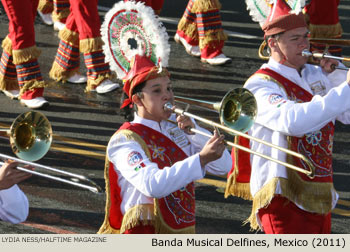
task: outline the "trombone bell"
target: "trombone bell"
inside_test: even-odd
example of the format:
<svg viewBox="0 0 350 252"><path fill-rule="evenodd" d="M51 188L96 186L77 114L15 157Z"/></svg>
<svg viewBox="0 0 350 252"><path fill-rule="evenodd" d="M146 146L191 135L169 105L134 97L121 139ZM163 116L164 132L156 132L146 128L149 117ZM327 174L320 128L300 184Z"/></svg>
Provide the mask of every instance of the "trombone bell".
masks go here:
<svg viewBox="0 0 350 252"><path fill-rule="evenodd" d="M226 93L222 100L219 102L215 103L207 101L184 97L178 96L174 97L175 101L193 105L215 111L219 113L219 117L221 124L226 126L232 129L242 132L247 132L253 124L257 113L257 104L254 95L248 90L244 88L236 88ZM232 132L228 132L232 134Z"/></svg>
<svg viewBox="0 0 350 252"><path fill-rule="evenodd" d="M16 156L23 160L32 161L36 161L40 159L47 153L50 148L52 140L52 130L51 125L46 117L40 112L31 111L24 113L20 114L14 121L11 126L9 131L10 143L12 149Z"/></svg>
<svg viewBox="0 0 350 252"><path fill-rule="evenodd" d="M254 122L257 114L257 104L254 96L249 90L242 88L238 88L230 91L226 94L222 100L219 108L218 108L220 120L221 124L238 131L242 132L246 132L250 129Z"/></svg>

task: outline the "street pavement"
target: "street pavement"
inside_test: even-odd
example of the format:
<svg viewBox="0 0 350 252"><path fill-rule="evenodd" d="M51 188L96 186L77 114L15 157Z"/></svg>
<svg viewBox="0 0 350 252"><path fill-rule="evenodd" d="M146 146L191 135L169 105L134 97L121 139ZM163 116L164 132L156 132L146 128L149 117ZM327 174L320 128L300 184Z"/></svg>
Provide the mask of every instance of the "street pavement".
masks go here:
<svg viewBox="0 0 350 252"><path fill-rule="evenodd" d="M57 83L49 79L48 73L55 56L59 40L57 34L51 26L46 26L37 18L35 24L37 46L42 51L39 61L44 78L49 84L44 95L50 103L50 107L40 111L47 116L52 126L54 135L51 149L38 163L78 174L84 174L104 189L104 172L105 149L109 139L124 120L119 114L121 89L102 95L84 92L85 85L80 85ZM258 24L252 21L246 9L244 1L221 0L222 6L221 11L224 29L228 34L228 40L225 44L224 53L232 59L232 63L224 66L212 66L200 62L198 58L190 57L181 45L175 43L173 39L178 21L186 7L187 0L166 1L160 16L167 29L171 49L169 67L175 94L215 102L220 101L227 91L242 86L247 78L259 68L265 61L259 58L258 50L263 34ZM25 234L49 234L53 233L66 234L74 233L83 234L93 234L97 232L104 218L105 202L105 193L98 194L73 186L35 176L20 185L29 198L30 204L30 213L27 221L16 225L0 222L0 233ZM222 192L227 178L208 175L203 180L196 182L196 199L197 233L208 234L252 234L247 225L242 224L250 214L251 202L230 196L226 200ZM349 141L350 127L337 123L334 146L334 173L335 187L339 192L340 200L333 213L332 233L350 233L350 186L349 181L350 167L349 162L350 158ZM28 109L20 105L18 101L9 99L0 93L0 127L9 127L16 117ZM339 9L341 22L344 29L343 38L350 38L350 22L347 18L350 8L350 0L342 0ZM0 11L0 41L7 35L8 23L6 16L1 6ZM209 112L193 107L189 111L218 122L218 113ZM107 10L113 6L114 1L99 1L99 8L102 21ZM1 137L0 152L12 156L8 138ZM350 55L349 48L343 48L344 55ZM86 73L83 61L81 61L81 72Z"/></svg>

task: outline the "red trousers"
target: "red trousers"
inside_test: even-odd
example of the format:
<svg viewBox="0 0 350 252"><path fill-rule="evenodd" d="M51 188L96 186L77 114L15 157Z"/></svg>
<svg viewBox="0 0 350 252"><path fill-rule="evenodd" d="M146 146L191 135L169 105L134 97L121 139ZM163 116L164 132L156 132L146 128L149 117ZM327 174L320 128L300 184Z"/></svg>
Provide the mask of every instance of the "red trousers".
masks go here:
<svg viewBox="0 0 350 252"><path fill-rule="evenodd" d="M146 6L149 6L157 13L155 14L159 14L162 8L164 1L165 0L134 0L132 1L139 2L144 2ZM126 2L129 0L123 0Z"/></svg>
<svg viewBox="0 0 350 252"><path fill-rule="evenodd" d="M154 226L152 226L148 225L144 226L140 225L142 226L137 226L133 228L127 230L122 234L155 234L155 231Z"/></svg>
<svg viewBox="0 0 350 252"><path fill-rule="evenodd" d="M312 213L302 210L293 203L286 198L281 196L275 196L267 207L268 208L261 208L258 213L263 229L266 234L329 234L331 231L331 212L325 215Z"/></svg>
<svg viewBox="0 0 350 252"><path fill-rule="evenodd" d="M8 36L11 40L12 44L12 49L15 50L27 48L31 47L35 45L35 38L34 23L36 15L38 3L39 0L1 0L2 3L9 19L9 34Z"/></svg>
<svg viewBox="0 0 350 252"><path fill-rule="evenodd" d="M70 13L66 21L66 28L71 31L75 32L79 34L79 38L80 40L84 39L91 38L101 37L100 30L101 22L100 24L100 19L97 8L98 0L70 0Z"/></svg>
<svg viewBox="0 0 350 252"><path fill-rule="evenodd" d="M35 35L34 24L39 0L1 0L9 20L9 32L8 37L11 41L12 50L17 50L30 48L35 46ZM37 59L32 59L27 62L22 62L16 66L17 76L20 89L26 81L31 81L36 80L42 82L42 78ZM26 90L21 96L22 99L30 99L42 96L43 94L43 88L36 88L32 90ZM14 66L12 62L12 56L8 63L10 68ZM12 55L12 52L6 52L11 55ZM4 73L5 77L8 73Z"/></svg>

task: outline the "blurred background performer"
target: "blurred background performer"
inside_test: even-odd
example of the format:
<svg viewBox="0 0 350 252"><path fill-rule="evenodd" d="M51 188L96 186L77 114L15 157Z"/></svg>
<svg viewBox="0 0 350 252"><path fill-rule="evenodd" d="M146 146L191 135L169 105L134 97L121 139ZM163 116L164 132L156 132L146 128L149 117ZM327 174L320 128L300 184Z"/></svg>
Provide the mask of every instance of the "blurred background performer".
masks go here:
<svg viewBox="0 0 350 252"><path fill-rule="evenodd" d="M234 163L238 164L231 172L226 193L238 196L250 194L253 201L251 214L247 221L253 229L261 229L266 233L296 234L301 233L331 233L331 211L337 203L338 195L333 184L332 156L334 125L336 119L346 124L350 124L350 86L350 71L345 76L343 70L332 70L331 64L337 65L338 61L323 59L320 63L322 67L306 64L308 59L301 54L302 50L309 49L308 31L306 22L301 11L302 3L298 2L279 0L275 1L273 5L267 5L265 0L260 2L262 6L257 11L257 1L246 0L251 15L256 14L254 20L259 21L271 53L269 61L247 80L244 86L254 94L258 105L258 113L255 123L248 133L252 136L299 153L308 158L315 167L315 177L311 179L303 173L291 169L253 154L245 157L233 149ZM255 141L247 141L243 144L252 150L285 162L291 163L301 168L307 168L306 164L301 160L276 149ZM331 82L330 75L339 75L343 78L342 82ZM270 14L265 18L261 15L264 5ZM249 186L234 188L237 183L244 183ZM299 7L292 12L288 4Z"/></svg>
<svg viewBox="0 0 350 252"><path fill-rule="evenodd" d="M41 108L49 104L43 96L45 83L42 76L38 60L40 53L35 43L35 38L34 23L37 11L38 0L1 0L9 20L9 34L2 42L3 51L1 56L0 73L0 89L4 94L12 99L20 99L21 104L33 109Z"/></svg>
<svg viewBox="0 0 350 252"><path fill-rule="evenodd" d="M98 233L121 233L125 234L146 233L195 233L195 206L194 181L203 177L207 171L213 174L224 175L228 172L231 166L231 159L223 141L224 137L216 133L209 140L197 134L185 134L187 127L193 127L208 132L200 127L188 117L177 116L170 111L164 110L164 105L169 102L173 103L173 94L168 72L166 68L169 52L167 43L168 37L164 27L160 25L152 9L140 3L127 2L116 4L106 15L102 31L104 39L108 40L109 29L114 30L116 37L109 38L123 46L128 40L133 41L134 52L126 44L124 48L113 47L112 52L106 45L105 50L116 54L117 60L130 62L130 66L126 66L128 72L118 71L118 77L123 78L124 84L123 90L126 95L121 108L130 107L136 108L132 122L127 122L123 124L110 140L107 148L105 169L106 189L106 210L105 219ZM109 57L111 65L121 66L114 61L115 57ZM121 33L119 29L126 31L125 37L118 37ZM130 22L124 22L128 20L141 20L140 23ZM146 47L145 43L151 43L152 47ZM167 122L168 118L176 123Z"/></svg>
<svg viewBox="0 0 350 252"><path fill-rule="evenodd" d="M28 215L29 211L29 203L27 198L23 191L19 188L17 184L26 179L32 176L30 174L16 169L17 163L15 162L5 162L0 168L0 220L12 223L19 223L25 221Z"/></svg>
<svg viewBox="0 0 350 252"><path fill-rule="evenodd" d="M142 2L147 6L151 7L154 11L156 15L160 15L164 2L164 0L132 0L131 1L138 2ZM126 2L131 0L125 0L123 1Z"/></svg>
<svg viewBox="0 0 350 252"><path fill-rule="evenodd" d="M54 29L54 30L58 31L62 30L65 26L65 23L68 16L70 12L70 7L69 0L40 0L39 3L38 9L38 13L44 23L48 25L53 25Z"/></svg>
<svg viewBox="0 0 350 252"><path fill-rule="evenodd" d="M311 0L303 9L310 33L310 38L319 38L338 39L342 37L342 27L339 21L338 8L340 0ZM337 56L341 56L342 52L342 48L340 46L330 45L326 50L331 54ZM311 51L316 51L323 52L327 47L323 44L319 44L312 42L311 45Z"/></svg>
<svg viewBox="0 0 350 252"><path fill-rule="evenodd" d="M111 92L120 86L113 81L113 75L110 70L108 63L105 63L105 56L102 49L102 43L100 31L101 24L97 8L98 0L70 0L70 13L67 19L65 28L59 32L60 41L55 60L50 71L50 77L57 81L76 83L83 83L87 82L86 91L95 91L98 93L104 93ZM79 72L80 56L80 52L84 54L84 60L87 71L87 76L83 76Z"/></svg>
<svg viewBox="0 0 350 252"><path fill-rule="evenodd" d="M187 7L181 19L180 19L174 39L177 43L181 43L185 48L186 52L192 56L201 57L201 61L213 65L221 65L232 62L232 60L224 55L222 50L227 39L227 35L223 31L220 11L221 5L218 0L189 0Z"/></svg>

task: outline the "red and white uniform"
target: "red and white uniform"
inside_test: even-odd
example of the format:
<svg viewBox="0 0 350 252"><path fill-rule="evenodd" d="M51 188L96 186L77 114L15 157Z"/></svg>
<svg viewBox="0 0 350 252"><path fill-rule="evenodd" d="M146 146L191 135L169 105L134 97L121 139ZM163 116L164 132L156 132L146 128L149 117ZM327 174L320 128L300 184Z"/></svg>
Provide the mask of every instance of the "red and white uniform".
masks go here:
<svg viewBox="0 0 350 252"><path fill-rule="evenodd" d="M268 68L288 79L314 96L310 102L296 102L289 99L283 87L275 82L265 78L258 74L253 75L245 84L245 88L249 89L254 95L257 101L258 109L258 114L255 123L248 134L281 147L288 148L288 136L293 136L300 137L308 133L319 130L330 122L334 122L338 120L345 124L350 124L350 88L346 81L346 72L337 70L327 76L322 71L320 67L306 64L302 70L301 75L294 69L278 63L270 58L269 62L261 67ZM288 178L288 168L284 166L260 157L256 155L250 155L251 167L250 189L253 199L263 191L273 179L279 178L272 196L275 195L283 194L284 190L280 181ZM276 150L254 141L250 141L250 149L287 163L286 153ZM334 188L330 188L331 208L335 207L338 197ZM303 201L293 203L301 209L307 210ZM251 218L258 214L259 207L253 209ZM257 224L261 224L257 215Z"/></svg>
<svg viewBox="0 0 350 252"><path fill-rule="evenodd" d="M16 184L8 189L0 190L0 220L12 223L19 223L25 221L28 215L29 211L29 205L28 200L26 196L20 188Z"/></svg>
<svg viewBox="0 0 350 252"><path fill-rule="evenodd" d="M113 164L118 177L118 184L121 190L120 195L122 200L120 209L123 215L131 208L137 205L145 205L154 203L154 198L162 198L196 180L203 178L206 172L218 175L225 175L231 169L232 161L229 153L226 149L221 158L206 165L204 169L200 166L199 152L208 140L200 135L187 135L175 125L167 121L163 121L159 124L154 121L145 119L140 117L135 114L135 118L132 123L142 124L161 133L170 139L189 156L186 159L176 162L172 166L159 169L158 165L150 160L143 149L138 142L128 139L123 135L118 133L113 136L110 141L107 148L107 157ZM196 125L196 128L209 133L209 132ZM176 115L172 115L169 119L176 120ZM142 169L136 169L141 163ZM136 158L139 162L132 162Z"/></svg>

